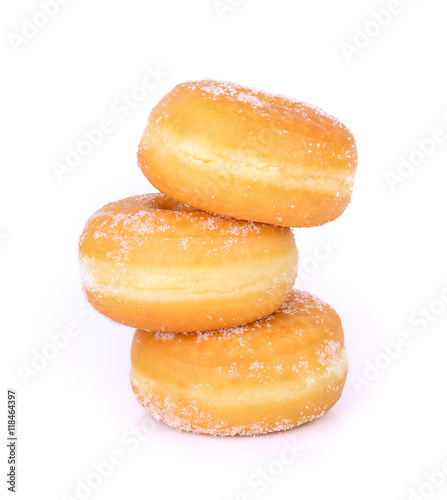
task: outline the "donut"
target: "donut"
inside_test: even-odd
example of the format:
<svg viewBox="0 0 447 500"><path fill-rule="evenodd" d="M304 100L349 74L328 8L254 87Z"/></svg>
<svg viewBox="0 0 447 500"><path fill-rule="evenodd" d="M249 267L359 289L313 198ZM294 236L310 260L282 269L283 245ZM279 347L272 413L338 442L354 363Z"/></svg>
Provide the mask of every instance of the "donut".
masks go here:
<svg viewBox="0 0 447 500"><path fill-rule="evenodd" d="M208 80L180 83L158 103L151 113L139 145L138 160L142 172L159 191L181 202L216 214L290 227L308 227L322 225L339 217L350 202L357 161L356 145L351 132L339 121L315 106L231 83Z"/></svg>
<svg viewBox="0 0 447 500"><path fill-rule="evenodd" d="M292 231L288 228L227 218L197 210L171 199L161 193L136 196L110 203L93 214L83 230L79 244L79 256L83 287L88 300L98 311L118 323L147 330L171 332L186 332L218 329L245 324L269 315L283 303L293 286L297 270L297 249Z"/></svg>
<svg viewBox="0 0 447 500"><path fill-rule="evenodd" d="M177 429L212 435L254 435L290 429L320 417L336 403L342 392L348 367L341 322L336 312L329 306L310 294L293 290L284 304L273 315L248 325L211 332L189 334L152 332L137 330L132 341L131 354L131 385L138 401L154 417Z"/></svg>

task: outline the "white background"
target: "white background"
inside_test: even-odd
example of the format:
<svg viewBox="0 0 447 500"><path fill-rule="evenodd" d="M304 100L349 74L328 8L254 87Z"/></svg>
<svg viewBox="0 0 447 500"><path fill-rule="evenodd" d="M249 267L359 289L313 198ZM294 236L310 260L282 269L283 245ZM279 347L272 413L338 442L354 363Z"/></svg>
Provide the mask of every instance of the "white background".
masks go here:
<svg viewBox="0 0 447 500"><path fill-rule="evenodd" d="M429 485L427 477L447 462L446 347L447 255L446 222L447 141L426 145L431 154L414 153L437 128L447 132L446 13L444 0L402 1L400 12L382 16L388 26L375 25L373 13L389 7L382 1L327 0L314 2L222 0L230 9L219 14L212 1L73 0L62 6L45 25L45 16L34 17L42 26L17 45L24 27L42 8L36 0L1 2L1 196L0 227L2 368L4 376L2 434L6 438L6 388L14 388L18 394L18 499L92 498L97 499L247 499L409 499L413 488L421 498L444 499L447 493L447 479L438 473ZM85 312L77 260L77 241L88 215L109 201L153 190L136 165L136 149L151 108L178 82L206 77L234 81L314 103L338 117L352 130L358 142L359 164L352 203L339 220L323 227L295 231L303 268L296 286L317 294L339 311L344 327L351 368L344 393L337 405L324 418L289 432L253 438L218 438L180 433L150 419L134 399L129 382L129 352L133 330L115 324L95 313ZM85 130L96 129L104 118L112 121L113 130L70 172L59 181L53 169L54 162L64 163L68 147L77 148ZM50 335L64 331L74 321L80 330L48 363L26 378L18 372L52 349ZM392 191L384 173L397 173L402 157L418 163ZM155 88L143 95L134 89L142 83L149 66L166 74ZM123 457L106 479L93 475L95 462L104 462L113 451ZM285 466L280 461L286 443L305 448ZM319 263L311 259L318 246L329 238L334 248ZM126 111L118 101L131 92L141 100ZM342 49L353 43L367 45L348 58ZM146 432L139 441L128 436L144 425ZM358 32L366 28L375 35L366 40ZM394 346L394 360L386 353L384 344ZM83 492L76 486L86 481L94 486ZM406 338L406 346L396 347L396 340ZM6 447L1 455L6 476ZM432 311L423 321L424 307Z"/></svg>

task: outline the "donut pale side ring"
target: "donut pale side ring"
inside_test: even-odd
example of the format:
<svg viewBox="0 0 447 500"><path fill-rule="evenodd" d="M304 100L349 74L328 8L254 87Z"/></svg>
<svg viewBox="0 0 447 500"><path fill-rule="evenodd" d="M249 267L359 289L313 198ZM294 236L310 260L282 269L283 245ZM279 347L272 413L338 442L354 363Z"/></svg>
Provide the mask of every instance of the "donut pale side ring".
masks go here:
<svg viewBox="0 0 447 500"><path fill-rule="evenodd" d="M163 193L184 203L214 213L249 220L294 227L307 227L320 225L338 218L349 204L357 163L357 152L353 136L343 124L317 107L278 95L273 95L231 83L203 80L179 84L153 109L139 146L138 157L140 167L149 181Z"/></svg>
<svg viewBox="0 0 447 500"><path fill-rule="evenodd" d="M218 216L185 206L161 194L148 194L129 198L106 205L89 219L80 238L79 251L83 285L88 300L96 309L113 320L126 325L153 331L183 332L211 330L245 324L269 315L283 303L292 287L296 276L297 252L295 241L290 229Z"/></svg>
<svg viewBox="0 0 447 500"><path fill-rule="evenodd" d="M249 325L213 332L190 334L178 334L156 333L139 330L135 333L131 350L131 384L138 400L148 412L165 423L178 429L213 435L253 435L289 429L320 417L336 403L342 392L348 368L341 321L335 311L329 306L310 294L293 290L284 305L272 315Z"/></svg>

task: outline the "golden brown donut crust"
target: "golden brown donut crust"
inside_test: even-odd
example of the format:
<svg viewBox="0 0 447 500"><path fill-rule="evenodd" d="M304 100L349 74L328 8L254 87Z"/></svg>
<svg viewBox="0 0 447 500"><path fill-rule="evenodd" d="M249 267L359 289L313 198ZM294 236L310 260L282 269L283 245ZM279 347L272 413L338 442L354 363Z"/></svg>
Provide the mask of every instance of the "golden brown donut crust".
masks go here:
<svg viewBox="0 0 447 500"><path fill-rule="evenodd" d="M353 136L343 124L317 107L284 97L225 82L202 80L179 84L153 109L139 146L138 157L140 167L150 182L162 192L175 199L206 211L243 219L294 227L307 227L321 225L340 216L349 203L357 164L357 152Z"/></svg>
<svg viewBox="0 0 447 500"><path fill-rule="evenodd" d="M341 322L337 314L331 307L307 293L293 290L284 305L271 316L248 325L214 332L190 334L165 334L136 330L131 349L131 384L138 400L153 416L178 429L213 435L253 435L288 429L320 417L334 405L340 396L344 385L348 367Z"/></svg>
<svg viewBox="0 0 447 500"><path fill-rule="evenodd" d="M83 286L89 302L99 311L113 320L126 325L153 331L183 332L211 330L245 324L271 314L284 302L295 280L297 263L297 249L291 229L216 216L184 205L161 194L146 194L111 203L96 212L88 221L80 238L79 249Z"/></svg>

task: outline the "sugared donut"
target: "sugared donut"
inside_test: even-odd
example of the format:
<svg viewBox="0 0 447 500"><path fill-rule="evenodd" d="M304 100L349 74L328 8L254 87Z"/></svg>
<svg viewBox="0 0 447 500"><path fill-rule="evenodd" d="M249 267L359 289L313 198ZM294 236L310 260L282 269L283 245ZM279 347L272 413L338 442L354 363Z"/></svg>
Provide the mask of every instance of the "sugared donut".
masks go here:
<svg viewBox="0 0 447 500"><path fill-rule="evenodd" d="M288 429L320 417L336 403L342 392L348 368L341 320L331 307L309 294L293 290L284 305L272 315L249 325L209 333L179 334L158 333L136 330L131 349L131 384L138 400L148 412L165 423L178 429L213 435L253 435Z"/></svg>
<svg viewBox="0 0 447 500"><path fill-rule="evenodd" d="M219 329L248 323L271 314L284 302L296 278L297 252L295 241L290 229L213 215L181 204L161 194L146 194L111 203L98 210L88 221L80 238L79 251L83 285L89 302L99 311L116 322L147 330L177 332Z"/></svg>
<svg viewBox="0 0 447 500"><path fill-rule="evenodd" d="M144 174L154 186L167 195L189 205L218 214L249 220L294 227L307 227L321 225L340 216L350 201L357 161L356 145L353 136L343 124L317 107L284 97L225 82L202 80L179 84L153 109L140 143L138 154L139 164Z"/></svg>

